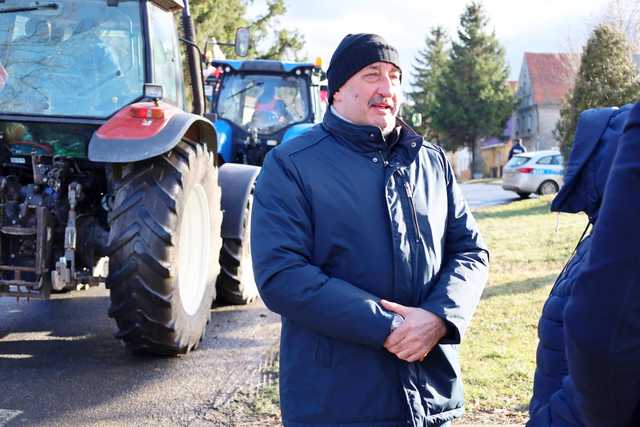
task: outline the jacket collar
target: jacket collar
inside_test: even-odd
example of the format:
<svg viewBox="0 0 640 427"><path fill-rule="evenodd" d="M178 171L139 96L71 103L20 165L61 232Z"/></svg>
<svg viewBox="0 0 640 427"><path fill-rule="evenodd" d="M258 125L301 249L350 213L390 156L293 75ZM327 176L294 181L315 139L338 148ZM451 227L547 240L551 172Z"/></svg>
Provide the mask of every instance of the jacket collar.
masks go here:
<svg viewBox="0 0 640 427"><path fill-rule="evenodd" d="M399 162L407 165L414 160L422 145L422 137L418 134L399 118L396 119L397 126L389 136L386 142L380 129L375 126L354 124L339 117L329 109L325 113L322 124L325 130L331 134L339 141L355 151L363 153L376 153L383 151L390 154L386 158L396 157Z"/></svg>

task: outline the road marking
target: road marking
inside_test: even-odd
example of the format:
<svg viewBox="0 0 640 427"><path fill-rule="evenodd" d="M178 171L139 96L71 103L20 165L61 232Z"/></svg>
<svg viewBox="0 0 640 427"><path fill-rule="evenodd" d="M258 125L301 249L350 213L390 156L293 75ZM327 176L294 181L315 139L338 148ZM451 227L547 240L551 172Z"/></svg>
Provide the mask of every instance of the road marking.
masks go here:
<svg viewBox="0 0 640 427"><path fill-rule="evenodd" d="M10 410L4 409L0 409L0 427L4 426L11 420L21 414L22 414L22 411Z"/></svg>

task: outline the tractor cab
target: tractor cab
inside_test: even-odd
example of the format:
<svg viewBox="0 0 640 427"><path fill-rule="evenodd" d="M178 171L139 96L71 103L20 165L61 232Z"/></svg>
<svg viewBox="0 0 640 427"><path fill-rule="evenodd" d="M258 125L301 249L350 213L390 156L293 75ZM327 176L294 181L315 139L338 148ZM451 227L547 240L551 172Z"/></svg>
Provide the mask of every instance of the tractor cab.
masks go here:
<svg viewBox="0 0 640 427"><path fill-rule="evenodd" d="M261 165L265 155L273 147L298 135L322 119L327 104L321 97L320 91L324 73L318 65L311 63L301 63L258 60L237 61L233 60L212 61L211 71L206 79L206 94L211 104L211 112L215 119L216 130L220 139L218 149L222 161L257 165Z"/></svg>
<svg viewBox="0 0 640 427"><path fill-rule="evenodd" d="M0 3L0 134L13 153L26 150L27 154L35 147L40 154L86 158L88 144L92 134L100 125L131 104L143 100L145 82L163 86L163 101L185 110L185 85L183 81L180 46L173 12L183 7L182 1L172 0L143 1L137 0L69 0L41 1L6 0Z"/></svg>
<svg viewBox="0 0 640 427"><path fill-rule="evenodd" d="M115 7L104 0L59 0L50 2L15 0L5 0L0 6L0 111L4 114L17 114L106 118L128 104L141 97L145 78L145 55L142 25L141 3L137 1L119 1ZM147 10L151 18L158 15L157 6L150 3Z"/></svg>

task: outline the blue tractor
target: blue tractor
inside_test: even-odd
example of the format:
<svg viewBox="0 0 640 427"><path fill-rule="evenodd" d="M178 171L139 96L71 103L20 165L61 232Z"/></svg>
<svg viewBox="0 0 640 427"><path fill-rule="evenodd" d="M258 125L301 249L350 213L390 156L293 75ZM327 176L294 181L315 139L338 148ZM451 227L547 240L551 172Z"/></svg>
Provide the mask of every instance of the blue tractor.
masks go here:
<svg viewBox="0 0 640 427"><path fill-rule="evenodd" d="M325 75L319 63L283 62L268 60L215 60L211 63L210 72L206 79L205 91L210 101L210 114L213 118L218 137L218 153L221 163L238 163L261 166L266 154L270 149L299 135L322 120L326 106L326 94Z"/></svg>

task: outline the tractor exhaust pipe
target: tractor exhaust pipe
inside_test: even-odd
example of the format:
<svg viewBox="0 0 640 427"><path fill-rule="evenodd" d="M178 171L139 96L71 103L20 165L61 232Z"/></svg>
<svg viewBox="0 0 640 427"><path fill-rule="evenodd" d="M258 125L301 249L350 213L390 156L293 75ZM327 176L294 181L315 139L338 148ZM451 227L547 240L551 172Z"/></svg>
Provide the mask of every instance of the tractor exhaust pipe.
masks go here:
<svg viewBox="0 0 640 427"><path fill-rule="evenodd" d="M202 116L204 113L204 104L203 77L201 71L201 59L198 51L196 47L196 38L195 29L190 12L189 1L184 0L184 6L182 13L182 22L185 39L192 43L187 43L186 50L192 88L193 96L192 113Z"/></svg>

